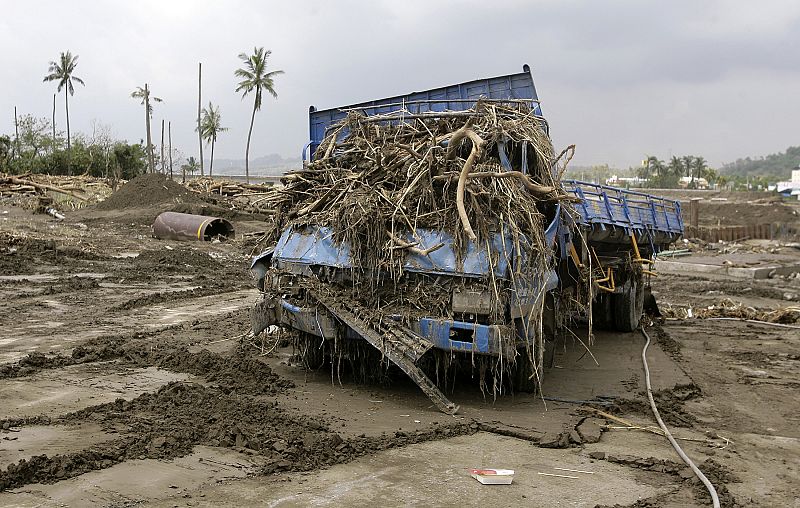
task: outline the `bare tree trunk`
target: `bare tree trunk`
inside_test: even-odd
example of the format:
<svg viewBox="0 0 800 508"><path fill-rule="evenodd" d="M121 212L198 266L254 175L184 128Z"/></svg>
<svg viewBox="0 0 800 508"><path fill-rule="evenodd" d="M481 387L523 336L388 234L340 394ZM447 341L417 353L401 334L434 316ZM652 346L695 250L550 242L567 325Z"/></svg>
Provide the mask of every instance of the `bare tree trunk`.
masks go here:
<svg viewBox="0 0 800 508"><path fill-rule="evenodd" d="M249 184L249 153L252 133L256 111L256 104L254 101L253 113L252 111L251 121L249 129L248 134L246 149L246 160L245 158L246 166L246 183Z"/></svg>
<svg viewBox="0 0 800 508"><path fill-rule="evenodd" d="M211 164L209 164L208 169L208 176L212 176L212 174L214 171L214 144L217 140L213 138L211 138Z"/></svg>
<svg viewBox="0 0 800 508"><path fill-rule="evenodd" d="M161 131L161 161L160 159L161 165L161 172L162 174L166 172L166 168L165 164L166 164L164 149L164 132L165 122L162 118Z"/></svg>
<svg viewBox="0 0 800 508"><path fill-rule="evenodd" d="M197 129L199 142L200 168L202 177L204 174L204 165L203 146L203 142L201 128L201 114L202 92L202 63L199 63L198 72L198 100L197 123Z"/></svg>
<svg viewBox="0 0 800 508"><path fill-rule="evenodd" d="M15 149L16 154L15 159L19 159L20 155L20 148L18 128L18 124L17 109L15 105L14 110L15 132L15 139L16 151Z"/></svg>
<svg viewBox="0 0 800 508"><path fill-rule="evenodd" d="M52 123L52 128L53 144L52 148L54 152L56 148L56 98L57 94L54 94L53 97Z"/></svg>
<svg viewBox="0 0 800 508"><path fill-rule="evenodd" d="M216 139L212 138L211 145L210 163L209 172L209 176L212 176L213 168L214 154L214 150L215 140Z"/></svg>
<svg viewBox="0 0 800 508"><path fill-rule="evenodd" d="M153 173L155 168L151 135L151 130L149 92L148 84L145 82L145 101L146 123L147 149L149 168L149 172Z"/></svg>
<svg viewBox="0 0 800 508"><path fill-rule="evenodd" d="M171 122L172 121L168 122L168 132L169 154L169 164L170 178L172 181L173 177L173 165L171 137Z"/></svg>
<svg viewBox="0 0 800 508"><path fill-rule="evenodd" d="M65 88L65 103L66 113L67 135L67 174L71 176L71 148L70 127L69 112L68 101L69 93Z"/></svg>

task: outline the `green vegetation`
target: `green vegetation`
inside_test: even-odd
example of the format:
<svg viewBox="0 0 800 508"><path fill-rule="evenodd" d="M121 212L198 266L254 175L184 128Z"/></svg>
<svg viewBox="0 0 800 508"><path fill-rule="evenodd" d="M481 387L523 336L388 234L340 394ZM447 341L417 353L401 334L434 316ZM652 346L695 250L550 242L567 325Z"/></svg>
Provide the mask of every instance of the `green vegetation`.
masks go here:
<svg viewBox="0 0 800 508"><path fill-rule="evenodd" d="M780 152L776 154L771 154L765 157L738 159L732 163L724 164L720 169L720 173L733 177L739 180L762 181L775 181L788 180L793 169L797 169L800 164L800 146L788 147L785 152Z"/></svg>
<svg viewBox="0 0 800 508"><path fill-rule="evenodd" d="M144 148L139 144L132 144L112 139L109 135L102 132L94 135L90 138L82 134L76 134L70 147L65 150L63 133L57 131L54 138L51 121L46 118L38 118L31 115L22 115L18 120L19 137L13 144L10 136L0 136L0 171L14 174L41 173L66 175L79 174L116 179L131 179L146 169Z"/></svg>
<svg viewBox="0 0 800 508"><path fill-rule="evenodd" d="M695 180L702 178L706 179L709 184L715 184L724 185L726 179L721 179L717 172L708 166L703 156L685 155L687 156L673 156L668 163L653 156L648 156L641 167L637 171L637 176L648 180L646 186L652 188L677 188L679 180L683 177L690 178L689 188L696 188Z"/></svg>
<svg viewBox="0 0 800 508"><path fill-rule="evenodd" d="M14 110L15 130L11 135L0 134L0 171L14 174L37 173L62 174L81 174L118 179L129 179L147 171L155 172L157 158L153 149L151 125L154 102L162 102L162 98L154 97L147 83L131 92L131 98L140 99L145 111L146 143L130 144L124 141L114 140L107 134L87 136L83 134L72 135L70 130L69 97L74 95L74 82L85 86L84 80L75 75L78 57L68 51L60 53L58 61L51 61L44 82L57 81L57 92L64 91L66 116L66 135L57 131L55 115L56 95L53 96L53 121L29 115L18 117L16 106ZM235 91L245 97L250 93L254 94L253 109L248 133L245 164L247 179L249 183L249 153L255 115L261 108L263 90L277 98L274 86L274 77L284 72L280 70L267 72L267 61L271 51L255 47L252 56L241 52L239 56L244 65L233 74L239 79ZM202 157L202 139L211 145L211 165L209 176L213 169L214 149L218 134L229 129L222 127L219 109L210 103L207 109L198 114L197 130L201 141L200 152ZM181 168L193 174L198 168L203 174L203 161L190 157ZM161 147L162 171L166 171L164 147L164 120L162 120L162 136ZM173 155L181 152L177 149L172 150L170 130L169 153L169 165L171 174Z"/></svg>
<svg viewBox="0 0 800 508"><path fill-rule="evenodd" d="M243 61L244 67L235 70L234 75L242 79L238 84L235 91L242 92L242 98L246 97L250 92L254 92L254 104L247 139L245 162L246 176L246 182L249 183L249 151L254 121L256 112L260 110L262 103L262 91L265 90L277 99L277 94L274 89L273 77L285 73L281 70L266 72L268 58L271 54L270 50L262 48L254 48L253 56L242 52L238 57Z"/></svg>
<svg viewBox="0 0 800 508"><path fill-rule="evenodd" d="M74 90L73 81L85 86L84 80L74 75L74 71L77 66L78 55L72 56L71 51L61 52L59 62L51 61L49 65L49 74L44 77L43 82L58 81L57 90L59 92L64 91L66 114L67 138L67 157L71 157L71 143L69 113L69 96L74 95ZM53 125L54 130L56 125Z"/></svg>
<svg viewBox="0 0 800 508"><path fill-rule="evenodd" d="M151 101L156 102L162 102L162 99L158 97L152 96L147 83L145 83L144 87L138 87L131 93L131 97L141 99L141 104L145 106L146 118L146 128L147 150L147 154L150 172L155 172L155 167L151 131L151 123L153 108Z"/></svg>
<svg viewBox="0 0 800 508"><path fill-rule="evenodd" d="M217 139L218 133L228 130L227 128L221 126L221 115L218 107L215 108L210 101L208 107L203 109L201 115L201 122L199 128L201 138L211 145L210 163L209 170L209 176L212 176L213 172L214 150L215 143Z"/></svg>
<svg viewBox="0 0 800 508"><path fill-rule="evenodd" d="M200 166L196 158L190 155L186 161L186 163L181 166L183 178L184 183L186 179L186 174L187 172L193 175L200 167Z"/></svg>

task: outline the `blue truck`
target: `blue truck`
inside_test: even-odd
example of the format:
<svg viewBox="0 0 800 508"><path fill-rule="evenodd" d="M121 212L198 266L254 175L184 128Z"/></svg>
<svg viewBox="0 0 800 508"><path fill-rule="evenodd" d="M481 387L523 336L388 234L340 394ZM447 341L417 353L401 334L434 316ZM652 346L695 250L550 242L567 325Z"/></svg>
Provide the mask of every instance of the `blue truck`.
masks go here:
<svg viewBox="0 0 800 508"><path fill-rule="evenodd" d="M272 324L292 329L308 342L303 350L308 363L321 364L322 343L336 336L373 349L412 378L442 411L453 414L459 408L448 400L421 366L429 351L437 350L467 357L512 358L538 337L544 337L543 344L536 344L537 355L527 361L513 362L512 388L527 391L539 389L551 342L560 329L571 324L581 315L593 326L627 332L637 329L641 317L654 256L683 235L680 203L643 193L574 180L562 180L561 185L571 199L552 208L544 235L552 260L546 273L532 274L538 301L506 308L507 323L487 323L482 317L493 304L490 291L453 290L448 315L417 315L410 323L352 305L343 305L331 287L315 276L323 269L327 273L353 270L351 247L337 240L329 227L285 228L276 244L253 260L253 269L263 294L252 311L253 333L259 333ZM548 130L528 65L520 72L326 110L309 109L309 141L303 149L304 161L312 160L326 135L354 110L367 117L402 111L405 118L469 110L479 101L523 102ZM431 252L408 252L403 259L403 270L411 274L468 281L489 277L508 278L515 262L511 256L498 256L499 262L492 263L483 247L471 241L459 252L452 237L443 231L420 228L413 235L425 245L440 245ZM541 310L539 335L527 332L525 311L536 304ZM508 239L497 233L488 242L496 252L511 252ZM513 170L507 157L501 157L504 169ZM568 304L577 300L587 302L583 309ZM510 329L516 340L503 340Z"/></svg>

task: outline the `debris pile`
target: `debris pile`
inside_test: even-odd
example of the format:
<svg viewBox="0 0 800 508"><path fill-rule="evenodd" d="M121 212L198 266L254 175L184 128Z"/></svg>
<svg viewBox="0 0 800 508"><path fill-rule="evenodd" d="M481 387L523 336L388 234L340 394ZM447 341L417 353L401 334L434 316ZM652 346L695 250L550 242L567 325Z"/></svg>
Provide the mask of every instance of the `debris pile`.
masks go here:
<svg viewBox="0 0 800 508"><path fill-rule="evenodd" d="M471 246L485 253L492 268L505 261L511 268L499 278L490 269L477 284L494 296L488 324L505 325L505 312L519 289L525 288L530 302L540 300L542 284L536 280L552 266L551 251L545 239L545 230L555 215L559 202L571 200L559 183L567 162L557 164L569 149L556 156L544 120L533 113L527 104L478 101L474 108L462 111L412 114L405 110L370 117L354 110L341 122L331 127L306 168L288 173L282 181L284 185L265 196L264 204L275 211L275 226L270 239L274 243L287 227L300 231L310 227L330 228L333 240L349 247L353 269L347 271L353 298L362 306L386 310L390 302L392 312L406 317L410 308L426 310L447 308L451 294L446 285L454 282L440 280L432 285L404 272L404 263L411 255L425 258L451 241L457 264ZM428 245L423 238L425 230L447 235ZM528 321L534 329L541 318L534 309L521 314L531 314Z"/></svg>
<svg viewBox="0 0 800 508"><path fill-rule="evenodd" d="M251 184L225 179L221 179L210 177L201 177L188 180L184 185L192 191L223 196L234 199L236 198L252 196L266 196L270 191L272 186L264 184Z"/></svg>
<svg viewBox="0 0 800 508"><path fill-rule="evenodd" d="M0 198L10 198L13 202L22 207L44 213L47 208L53 206L61 210L79 208L102 200L112 192L111 188L105 179L83 176L69 176L38 174L12 175L0 173Z"/></svg>
<svg viewBox="0 0 800 508"><path fill-rule="evenodd" d="M729 318L759 321L782 324L792 324L800 322L800 306L792 306L782 307L772 310L757 309L731 299L725 298L711 305L696 308L688 307L668 307L662 310L662 314L668 318L688 319L693 318L703 319L710 318Z"/></svg>
<svg viewBox="0 0 800 508"><path fill-rule="evenodd" d="M513 243L529 253L528 262L544 261L543 237L547 214L552 218L553 204L568 199L553 172L555 156L543 121L523 106L515 107L479 103L474 109L442 116L411 115L404 111L370 117L354 112L333 128L317 149L314 160L304 169L288 173L284 179L285 186L269 195L267 202L277 212L278 232L289 226L300 228L306 225L331 227L336 239L349 244L355 262L362 272L387 270L397 276L404 252L423 254L432 252L436 246L424 245L420 239L409 242L403 239L403 233L426 229L448 232L462 249L468 240L482 243L502 230ZM403 113L414 117L412 121L403 121Z"/></svg>

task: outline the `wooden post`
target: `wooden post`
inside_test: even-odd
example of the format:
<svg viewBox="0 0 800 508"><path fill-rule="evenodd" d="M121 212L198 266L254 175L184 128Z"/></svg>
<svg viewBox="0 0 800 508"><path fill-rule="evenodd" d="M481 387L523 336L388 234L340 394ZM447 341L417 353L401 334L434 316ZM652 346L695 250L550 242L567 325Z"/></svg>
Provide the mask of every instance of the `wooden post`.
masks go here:
<svg viewBox="0 0 800 508"><path fill-rule="evenodd" d="M200 166L201 172L201 176L204 176L203 146L203 142L201 130L201 118L202 88L202 63L199 63L198 74L198 97L197 120L197 129L199 142Z"/></svg>
<svg viewBox="0 0 800 508"><path fill-rule="evenodd" d="M153 152L152 142L151 135L151 130L149 92L149 88L147 83L145 83L144 91L146 118L147 151L149 166L149 172L154 174L155 170Z"/></svg>
<svg viewBox="0 0 800 508"><path fill-rule="evenodd" d="M169 154L169 164L170 178L172 181L173 177L173 160L172 155L171 132L171 122L172 121L168 122L168 132Z"/></svg>
<svg viewBox="0 0 800 508"><path fill-rule="evenodd" d="M18 132L18 124L17 109L15 105L14 110L15 132L15 139L16 151L15 149L16 154L15 159L19 159L20 155L19 133Z"/></svg>
<svg viewBox="0 0 800 508"><path fill-rule="evenodd" d="M52 122L52 128L53 146L52 148L54 152L56 148L55 142L56 144L56 94L53 94L53 99Z"/></svg>
<svg viewBox="0 0 800 508"><path fill-rule="evenodd" d="M690 210L690 226L696 229L699 225L699 209L700 203L699 205L700 199L698 198L692 198L690 201L689 212Z"/></svg>
<svg viewBox="0 0 800 508"><path fill-rule="evenodd" d="M164 147L165 149L164 141L165 121L166 120L162 119L161 128L161 146L160 144L161 172L162 174L166 173L166 165Z"/></svg>

